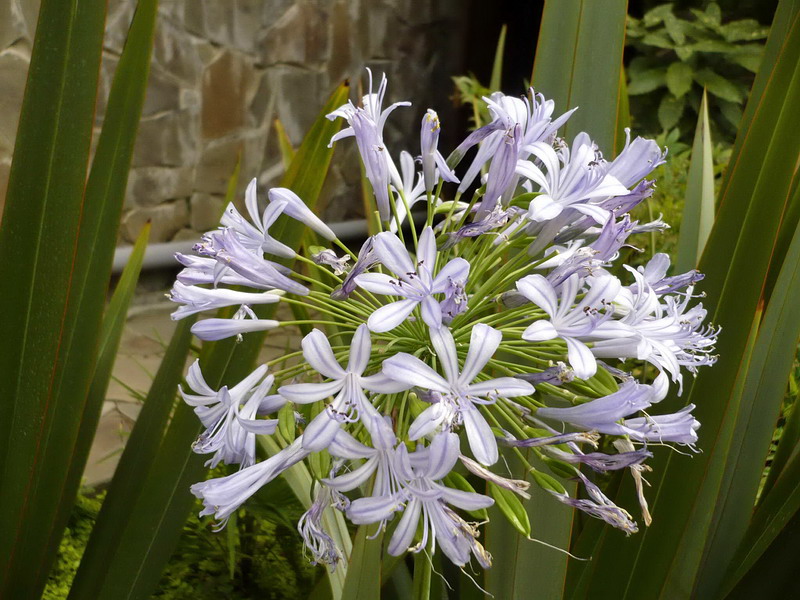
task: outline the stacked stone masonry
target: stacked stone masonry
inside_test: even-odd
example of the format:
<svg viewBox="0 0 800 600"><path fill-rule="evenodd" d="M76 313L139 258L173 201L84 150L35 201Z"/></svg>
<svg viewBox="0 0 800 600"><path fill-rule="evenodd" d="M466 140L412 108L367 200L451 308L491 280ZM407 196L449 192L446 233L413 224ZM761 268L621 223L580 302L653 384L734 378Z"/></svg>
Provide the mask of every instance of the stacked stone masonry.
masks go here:
<svg viewBox="0 0 800 600"><path fill-rule="evenodd" d="M217 224L228 180L241 156L240 193L251 176L257 176L264 189L277 183L283 170L274 122L279 119L293 144L299 144L330 92L345 78L358 82L366 65L390 77L389 101L414 98L414 107L396 112L386 131L390 149L399 151L397 140L416 140L422 115L428 106L436 107L446 124L450 115L451 76L460 73L466 0L161 0L150 77L126 195L119 243L131 243L146 220L153 220L152 242L193 238ZM3 203L38 11L38 0L0 0L0 211ZM354 144L341 144L320 201L326 219L338 221L360 217L359 172ZM103 121L105 101L135 7L135 0L110 0L97 106L95 140ZM405 149L418 154L418 146Z"/></svg>

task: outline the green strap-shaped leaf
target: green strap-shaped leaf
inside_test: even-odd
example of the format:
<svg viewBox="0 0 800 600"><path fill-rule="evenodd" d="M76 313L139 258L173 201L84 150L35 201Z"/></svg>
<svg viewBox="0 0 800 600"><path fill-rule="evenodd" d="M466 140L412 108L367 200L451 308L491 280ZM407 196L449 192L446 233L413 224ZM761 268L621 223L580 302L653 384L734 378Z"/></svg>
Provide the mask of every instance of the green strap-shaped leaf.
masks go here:
<svg viewBox="0 0 800 600"><path fill-rule="evenodd" d="M493 92L501 89L504 53L507 31L507 24L502 25L496 48L490 80L489 89Z"/></svg>
<svg viewBox="0 0 800 600"><path fill-rule="evenodd" d="M734 588L747 589L755 582L762 584L768 583L767 579L773 576L767 564L774 562L775 550L779 553L785 553L787 549L781 539L785 534L786 530L796 526L800 513L800 458L796 454L776 482L773 493L769 494L754 515L744 539L740 545L724 581L723 588L724 598ZM791 555L793 559L793 569L796 569L796 552ZM791 576L796 579L796 572ZM779 597L766 595L763 597Z"/></svg>
<svg viewBox="0 0 800 600"><path fill-rule="evenodd" d="M710 530L696 589L700 597L716 594L729 581L726 576L733 557L744 538L753 509L763 469L784 394L786 383L793 364L800 328L800 227L796 232L758 335L751 363L747 372L733 437L736 442L730 449L718 501L714 506L714 519ZM784 524L793 513L786 510L786 502L781 496L794 494L800 502L800 481L794 479L795 489L787 490L785 476L781 486L770 491L761 508L779 504L783 509ZM744 547L750 557L755 555L752 542L748 541Z"/></svg>
<svg viewBox="0 0 800 600"><path fill-rule="evenodd" d="M794 458L800 448L800 410L795 410L799 405L795 404L791 413L783 428L777 448L772 458L768 475L760 494L759 504L763 503L764 499L767 498L776 481L790 460ZM796 386L796 380L793 382Z"/></svg>
<svg viewBox="0 0 800 600"><path fill-rule="evenodd" d="M707 95L704 90L700 106L687 179L684 208L681 221L675 269L675 273L684 273L696 267L712 228L714 220L714 182L712 145L708 113Z"/></svg>
<svg viewBox="0 0 800 600"><path fill-rule="evenodd" d="M532 82L537 92L555 100L557 113L579 107L563 129L563 137L570 141L579 132L587 130L607 157L613 157L620 129L613 115L619 114L620 94L619 80L622 66L627 8L627 0L546 0L538 40L532 77Z"/></svg>
<svg viewBox="0 0 800 600"><path fill-rule="evenodd" d="M149 237L150 227L149 222L142 230L137 238L129 259L125 266L103 317L98 356L93 377L87 397L83 418L81 422L69 474L67 478L68 484L76 485L80 483L102 410L115 361L126 322L127 312L135 291ZM65 502L61 505L64 510L71 508L71 503ZM72 497L66 493L65 498Z"/></svg>
<svg viewBox="0 0 800 600"><path fill-rule="evenodd" d="M765 302L764 291L770 266L782 258L775 255L781 228L786 227L797 176L796 166L800 150L798 103L800 99L800 22L796 18L775 64L764 64L772 72L748 127L739 133L746 138L741 147L741 160L730 168L734 169L727 192L730 200L722 204L699 267L707 274L708 286L703 282L712 321L723 327L716 347L721 359L713 368L702 368L685 401L697 404L695 415L702 424L699 443L704 451L688 460L674 453L660 453L653 462L654 473L650 475L653 525L628 541L608 536L602 545L589 595L602 593L621 598L660 598L689 597L695 585L702 551L717 514L713 508L717 506L732 445L740 442L733 435L739 410L750 410L739 402L748 369L750 332L743 324L758 324ZM620 503L630 506L636 499L623 493ZM667 407L678 408L677 402L666 402Z"/></svg>
<svg viewBox="0 0 800 600"><path fill-rule="evenodd" d="M342 597L351 600L375 600L380 598L382 563L382 547L383 535L382 531L375 539L369 539L371 535L369 529L375 529L375 526L361 525L355 537L346 580L343 588Z"/></svg>
<svg viewBox="0 0 800 600"><path fill-rule="evenodd" d="M160 445L175 405L177 386L182 379L187 355L192 339L190 329L195 319L191 316L179 323L166 351L116 469L105 500L97 519L70 592L70 599L97 599L107 597L118 597L105 595L108 586L115 585L110 579L110 572L115 569L118 554L128 550L122 545L128 526L136 514L132 509L147 501L144 497L144 487L148 484L150 470L157 460ZM179 461L185 457L181 456L170 460Z"/></svg>
<svg viewBox="0 0 800 600"><path fill-rule="evenodd" d="M764 552L750 570L726 596L726 600L750 600L754 598L794 598L797 594L797 557L800 552L800 512L795 512L791 519L780 530L774 541ZM795 472L796 476L800 474Z"/></svg>
<svg viewBox="0 0 800 600"><path fill-rule="evenodd" d="M51 556L49 540L60 535L55 523L72 442L64 449L63 440L73 440L78 425L73 414L79 411L91 378L101 312L96 310L77 371L67 371L69 342L80 320L75 300L80 297L82 282L76 268L84 251L78 244L83 219L99 208L89 204L84 192L97 89L106 4L85 0L42 0L19 125L0 234L0 280L4 285L0 300L0 337L5 348L0 353L0 400L4 414L0 424L0 477L3 489L0 499L0 597L20 599L39 597Z"/></svg>
<svg viewBox="0 0 800 600"><path fill-rule="evenodd" d="M190 408L179 401L163 440L149 438L143 450L151 457L147 468L135 478L136 494L115 509L115 517L104 520L106 529L117 529L117 533L105 531L92 554L93 559L79 570L82 585L80 595L73 590L72 598L116 600L120 598L148 598L157 584L163 567L177 544L183 525L194 502L188 486L203 479L205 473L204 458L193 453L191 447L202 427ZM282 183L292 189L312 207L318 197L333 153L327 146L329 139L340 127L339 122L330 122L323 116L346 101L348 89L344 84L336 90L301 145ZM204 376L212 387L239 381L254 368L264 336L250 335L240 344L230 339L203 345L201 360ZM303 225L287 218L280 218L272 228L272 235L292 247L299 243ZM176 378L156 396L155 405L172 404L183 367L171 366ZM188 329L189 323L179 325L181 338ZM182 343L185 357L190 339L189 335ZM86 581L91 576L102 580L99 585ZM111 487L123 477L118 470ZM125 452L134 441L132 435Z"/></svg>

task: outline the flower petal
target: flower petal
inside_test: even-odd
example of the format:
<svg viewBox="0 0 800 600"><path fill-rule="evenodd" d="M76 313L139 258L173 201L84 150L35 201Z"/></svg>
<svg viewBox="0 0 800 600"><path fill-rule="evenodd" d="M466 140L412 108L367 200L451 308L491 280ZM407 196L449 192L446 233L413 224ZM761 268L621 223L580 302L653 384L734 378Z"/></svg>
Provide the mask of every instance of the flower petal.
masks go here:
<svg viewBox="0 0 800 600"><path fill-rule="evenodd" d="M470 395L481 396L486 396L513 397L532 394L535 390L533 385L528 382L518 378L512 377L503 377L475 383L467 386L467 391Z"/></svg>
<svg viewBox="0 0 800 600"><path fill-rule="evenodd" d="M376 310L368 319L367 324L370 330L377 333L381 333L390 331L404 322L414 309L418 302L416 299L407 299L388 304Z"/></svg>
<svg viewBox="0 0 800 600"><path fill-rule="evenodd" d="M486 324L481 323L476 325L472 328L469 348L462 372L458 380L460 384L464 385L472 382L496 351L502 339L502 333Z"/></svg>
<svg viewBox="0 0 800 600"><path fill-rule="evenodd" d="M317 371L326 377L333 379L340 379L345 376L345 372L335 358L328 340L324 333L317 329L315 329L304 337L301 343L303 350L303 355L307 362Z"/></svg>
<svg viewBox="0 0 800 600"><path fill-rule="evenodd" d="M459 369L455 342L451 332L446 326L438 329L430 328L430 339L443 368L447 381L454 385L458 381Z"/></svg>
<svg viewBox="0 0 800 600"><path fill-rule="evenodd" d="M352 339L350 347L350 354L347 368L347 372L359 375L365 370L370 358L372 344L369 330L366 324L362 323L357 329Z"/></svg>
<svg viewBox="0 0 800 600"><path fill-rule="evenodd" d="M498 459L498 454L497 443L494 434L485 419L476 408L471 407L462 411L462 415L471 451L476 460L482 464L488 466L494 464Z"/></svg>
<svg viewBox="0 0 800 600"><path fill-rule="evenodd" d="M423 321L430 327L432 331L441 327L442 323L442 314L441 305L432 296L428 295L423 298L421 305L421 313Z"/></svg>
<svg viewBox="0 0 800 600"><path fill-rule="evenodd" d="M329 447L340 428L342 424L331 416L327 408L312 420L306 427L303 433L303 447L312 452L316 452Z"/></svg>
<svg viewBox="0 0 800 600"><path fill-rule="evenodd" d="M379 496L377 497L365 497L354 500L350 505L347 511L347 515L351 522L355 524L369 524L376 523L389 518L395 511L401 508L400 502L394 496Z"/></svg>
<svg viewBox="0 0 800 600"><path fill-rule="evenodd" d="M388 547L388 553L393 556L398 556L404 553L410 546L413 541L417 528L421 511L421 502L415 498L406 506L403 516L400 520L393 534Z"/></svg>
<svg viewBox="0 0 800 600"><path fill-rule="evenodd" d="M406 353L399 353L383 362L383 372L393 380L410 385L445 393L450 392L450 387L447 381L430 367L419 359Z"/></svg>
<svg viewBox="0 0 800 600"><path fill-rule="evenodd" d="M432 282L431 293L443 293L448 286L450 280L460 280L464 281L468 278L470 270L470 263L462 258L454 258L442 267Z"/></svg>
<svg viewBox="0 0 800 600"><path fill-rule="evenodd" d="M539 341L547 341L558 337L558 332L550 321L543 320L536 321L526 328L522 335L523 340L536 342Z"/></svg>
<svg viewBox="0 0 800 600"><path fill-rule="evenodd" d="M586 345L582 342L570 337L565 337L564 340L567 344L569 362L578 378L583 379L591 378L597 372L597 363L595 357Z"/></svg>
<svg viewBox="0 0 800 600"><path fill-rule="evenodd" d="M374 238L374 250L379 258L380 262L396 275L402 277L416 270L407 250L404 245L395 234L388 232L384 232L377 234Z"/></svg>
<svg viewBox="0 0 800 600"><path fill-rule="evenodd" d="M362 388L375 393L386 394L390 394L404 391L414 386L407 383L395 381L382 372L373 375L359 378L359 384Z"/></svg>
<svg viewBox="0 0 800 600"><path fill-rule="evenodd" d="M333 395L340 391L344 385L344 380L332 380L334 381L319 383L307 383L291 384L283 386L278 389L278 393L287 400L299 404L306 404L320 401Z"/></svg>
<svg viewBox="0 0 800 600"><path fill-rule="evenodd" d="M404 296L402 288L396 278L384 273L364 273L354 278L355 283L363 289L373 293L385 295L399 295Z"/></svg>
<svg viewBox="0 0 800 600"><path fill-rule="evenodd" d="M555 315L558 307L558 302L555 291L549 281L541 275L536 274L529 275L517 281L516 287L523 295L545 311L551 318Z"/></svg>

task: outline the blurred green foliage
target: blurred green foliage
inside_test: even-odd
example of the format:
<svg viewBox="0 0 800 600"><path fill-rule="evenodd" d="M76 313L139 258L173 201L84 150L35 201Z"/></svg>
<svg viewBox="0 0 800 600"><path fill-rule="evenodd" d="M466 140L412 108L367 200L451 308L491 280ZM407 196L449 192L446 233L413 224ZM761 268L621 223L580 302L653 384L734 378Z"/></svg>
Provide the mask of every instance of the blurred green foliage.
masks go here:
<svg viewBox="0 0 800 600"><path fill-rule="evenodd" d="M689 141L694 130L703 89L708 89L713 136L718 140L732 142L753 77L759 67L769 29L751 18L725 22L719 4L712 2L703 10L692 8L676 13L673 4L662 4L650 10L640 19L628 17L626 45L635 53L627 68L629 79L628 92L631 97L631 109L635 127L652 134L679 128L683 141Z"/></svg>
<svg viewBox="0 0 800 600"><path fill-rule="evenodd" d="M184 526L179 545L167 566L153 598L163 600L252 600L298 600L307 598L320 572L304 555L302 542L294 528L298 511L303 512L293 495L279 486L269 487L270 496L259 497L247 511L242 510L223 533L215 533L211 521L197 517L201 507L199 502ZM60 546L57 562L51 573L42 600L63 600L67 596L106 492L96 494L91 490L82 490L78 497Z"/></svg>

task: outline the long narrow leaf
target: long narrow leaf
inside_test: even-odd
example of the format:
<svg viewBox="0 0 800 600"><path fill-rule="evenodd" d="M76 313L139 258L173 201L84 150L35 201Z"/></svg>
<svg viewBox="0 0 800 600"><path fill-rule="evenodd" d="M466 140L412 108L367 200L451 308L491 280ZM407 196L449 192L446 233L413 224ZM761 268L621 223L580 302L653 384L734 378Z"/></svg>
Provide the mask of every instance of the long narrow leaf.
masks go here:
<svg viewBox="0 0 800 600"><path fill-rule="evenodd" d="M167 560L177 544L182 528L194 501L188 486L204 477L203 459L192 452L191 447L200 430L199 423L189 407L179 403L163 441L144 476L137 479L139 487L144 489L134 502L129 502L114 521L109 520L107 525L117 527L120 532L105 559L107 577L103 577L102 589L95 596L88 593L77 597L90 599L147 598L152 591ZM340 125L329 121L323 116L343 103L347 96L347 87L343 85L336 90L300 147L282 183L292 189L313 207L326 175L332 152L326 145ZM226 340L205 345L201 354L204 375L210 386L219 387L225 382L235 382L251 371L263 341L263 336L251 335L240 344ZM290 245L299 243L302 226L283 217L271 229L272 235ZM173 399L179 378L159 396ZM86 566L85 577L89 577L96 567ZM106 544L100 544L95 561L99 559ZM128 590L125 596L119 595L124 588Z"/></svg>
<svg viewBox="0 0 800 600"><path fill-rule="evenodd" d="M110 89L103 125L85 191L85 200L74 268L74 281L70 289L70 313L75 315L76 323L69 335L64 335L65 361L64 372L69 374L59 384L67 390L74 389L71 382L87 375L86 368L97 369L89 362L86 348L91 347L101 333L97 317L101 314L106 297L130 165L147 84L158 0L140 0ZM51 531L47 549L49 558L42 563L48 564L57 551L62 531L69 517L102 406L96 390L90 389L82 404L70 404L57 417L61 425L62 436L53 436L54 456L59 456L68 473L60 493L59 512ZM50 468L58 468L50 458Z"/></svg>
<svg viewBox="0 0 800 600"><path fill-rule="evenodd" d="M0 236L0 279L6 284L0 298L0 333L5 349L0 355L0 392L4 415L0 428L0 475L4 484L0 500L0 597L21 599L39 597L52 554L48 541L62 532L54 530L69 454L62 446L62 439L73 439L78 427L73 414L79 410L91 376L101 312L94 313L78 370L67 372L69 343L79 321L75 300L83 290L76 266L82 256L78 242L83 218L98 207L87 204L84 189L93 122L106 4L81 0L42 0L16 142Z"/></svg>
<svg viewBox="0 0 800 600"><path fill-rule="evenodd" d="M653 486L651 497L654 522L649 529L627 542L607 535L589 594L610 593L622 598L642 597L665 598L690 596L694 586L701 553L715 513L709 508L718 505L725 466L734 441L733 434L748 363L749 333L743 323L757 323L765 302L763 294L771 262L783 259L774 255L781 227L785 227L796 176L796 162L800 152L800 139L794 134L800 124L796 106L800 99L800 23L796 19L775 65L763 65L773 69L748 129L739 134L746 137L740 152L754 162L739 160L726 193L735 200L722 204L699 267L708 274L707 300L713 320L724 328L718 342L719 364L701 371L686 400L697 404L696 416L701 423L700 442L704 451L687 461L676 454L658 457L653 462L654 474L647 478Z"/></svg>
<svg viewBox="0 0 800 600"><path fill-rule="evenodd" d="M792 366L800 330L800 305L797 301L800 296L800 229L798 227L765 316L754 350L754 356L747 374L734 438L737 442L730 451L719 502L714 508L715 517L708 540L701 572L696 588L698 595L716 594L722 586L733 556L742 543L755 502L763 468L784 394L785 384ZM782 494L798 494L798 489L788 491L784 481L782 487L772 489L766 501L769 507L776 504L785 505ZM748 541L745 547L752 557L752 543Z"/></svg>
<svg viewBox="0 0 800 600"><path fill-rule="evenodd" d="M695 268L704 248L713 225L714 217L714 181L712 145L708 114L707 95L704 91L699 111L688 174L685 201L677 250L676 273L683 273Z"/></svg>
<svg viewBox="0 0 800 600"><path fill-rule="evenodd" d="M555 100L557 110L562 112L577 106L579 110L569 120L562 135L569 140L581 131L591 131L593 138L605 154L610 157L614 154L619 127L615 118L620 101L620 88L619 83L624 45L627 0L607 0L600 2L589 0L546 0L537 45L532 81L536 90Z"/></svg>

